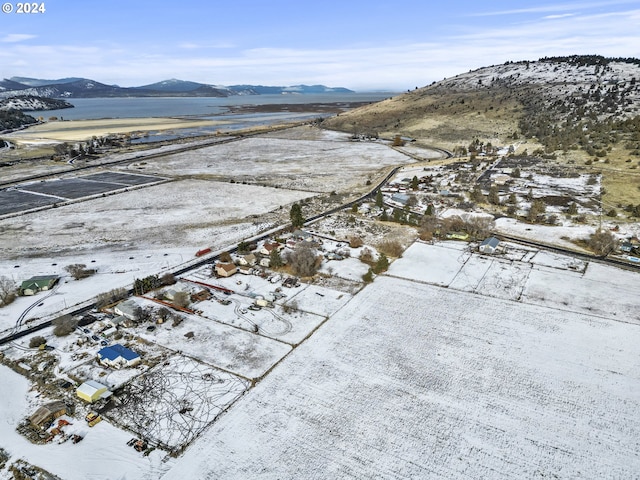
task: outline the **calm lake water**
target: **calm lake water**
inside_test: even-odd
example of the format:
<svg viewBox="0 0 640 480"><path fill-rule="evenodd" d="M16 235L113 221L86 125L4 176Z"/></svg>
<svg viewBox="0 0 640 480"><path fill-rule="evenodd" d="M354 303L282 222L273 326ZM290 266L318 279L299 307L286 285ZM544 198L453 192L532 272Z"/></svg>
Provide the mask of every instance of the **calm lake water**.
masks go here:
<svg viewBox="0 0 640 480"><path fill-rule="evenodd" d="M395 95L391 92L371 92L367 93L348 93L293 95L250 95L219 98L213 97L180 98L172 97L130 98L109 98L67 99L75 108L56 110L27 112L35 117L41 116L46 119L54 116L66 120L82 120L112 118L175 117L225 120L224 126L206 126L177 129L170 131L149 131L146 136L134 139L130 143L146 143L192 137L214 133L219 130L230 131L263 125L294 121L303 121L327 115L314 112L311 108L307 111L293 112L267 112L229 113L229 107L259 105L332 103L347 102L376 102Z"/></svg>
<svg viewBox="0 0 640 480"><path fill-rule="evenodd" d="M193 98L158 97L152 98L111 98L67 99L75 108L56 110L28 112L35 117L41 116L48 118L52 116L62 117L66 120L113 118L160 117L181 117L188 116L209 117L218 116L228 111L227 107L243 105L332 103L341 102L379 101L396 94L388 92L372 92L368 93L323 94L303 95L249 95L218 98L201 97ZM275 114L257 114L262 116Z"/></svg>

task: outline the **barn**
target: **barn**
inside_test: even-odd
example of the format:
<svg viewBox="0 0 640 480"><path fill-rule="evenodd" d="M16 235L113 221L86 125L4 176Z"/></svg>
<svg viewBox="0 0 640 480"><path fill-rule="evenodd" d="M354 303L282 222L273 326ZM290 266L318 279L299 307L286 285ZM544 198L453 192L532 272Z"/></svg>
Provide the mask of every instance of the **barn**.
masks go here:
<svg viewBox="0 0 640 480"><path fill-rule="evenodd" d="M88 380L79 386L76 391L77 396L83 400L87 402L92 403L100 399L109 397L111 393L106 386L92 380Z"/></svg>

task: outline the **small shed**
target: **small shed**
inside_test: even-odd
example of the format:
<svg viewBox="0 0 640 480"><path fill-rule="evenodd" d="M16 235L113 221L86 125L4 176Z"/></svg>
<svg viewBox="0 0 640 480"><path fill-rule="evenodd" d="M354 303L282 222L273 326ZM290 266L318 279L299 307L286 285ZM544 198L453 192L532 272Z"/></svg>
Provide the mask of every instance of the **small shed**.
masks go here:
<svg viewBox="0 0 640 480"><path fill-rule="evenodd" d="M45 291L51 289L58 282L59 278L58 276L34 276L29 279L22 282L20 288L20 294L27 296L35 295L41 291Z"/></svg>
<svg viewBox="0 0 640 480"><path fill-rule="evenodd" d="M106 388L108 387L92 380L83 383L76 389L76 393L78 397L87 402L92 403L100 399L109 397L112 393Z"/></svg>
<svg viewBox="0 0 640 480"><path fill-rule="evenodd" d="M68 407L63 401L54 401L40 407L28 418L31 424L39 428L46 428L57 418L68 413Z"/></svg>
<svg viewBox="0 0 640 480"><path fill-rule="evenodd" d="M118 369L122 367L129 367L134 366L140 363L141 359L139 354L127 348L120 344L115 344L102 348L97 354L99 362L105 365Z"/></svg>
<svg viewBox="0 0 640 480"><path fill-rule="evenodd" d="M494 254L498 248L500 243L499 239L495 237L489 237L482 242L479 246L479 252L486 254Z"/></svg>

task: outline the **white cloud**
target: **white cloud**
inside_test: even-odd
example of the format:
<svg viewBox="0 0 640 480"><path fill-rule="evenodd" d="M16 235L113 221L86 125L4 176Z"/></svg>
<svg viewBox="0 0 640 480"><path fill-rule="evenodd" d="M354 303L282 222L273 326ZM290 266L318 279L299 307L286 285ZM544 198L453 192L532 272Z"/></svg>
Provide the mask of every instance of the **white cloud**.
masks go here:
<svg viewBox="0 0 640 480"><path fill-rule="evenodd" d="M588 2L571 2L555 4L543 5L534 7L520 8L498 11L471 14L468 16L497 16L512 15L532 13L559 12L574 10L585 10L599 8L606 8L610 9L616 5L628 5L633 4L637 5L637 0L606 0L608 1Z"/></svg>
<svg viewBox="0 0 640 480"><path fill-rule="evenodd" d="M467 34L439 37L436 41L404 42L379 41L342 48L272 48L266 47L235 50L232 45L184 43L173 49L130 48L117 44L93 46L88 41L86 46L14 44L0 49L3 70L13 75L45 77L84 76L105 83L126 86L142 85L168 78L176 78L214 84L241 84L290 85L304 83L320 83L331 86L343 86L357 90L380 89L402 90L420 86L473 69L507 61L534 60L547 56L582 54L599 54L612 57L627 57L638 56L640 9L621 12L601 14L554 14L523 22L482 22Z"/></svg>
<svg viewBox="0 0 640 480"><path fill-rule="evenodd" d="M5 43L16 43L32 39L37 37L36 35L26 34L8 34L1 38L0 37L0 42Z"/></svg>

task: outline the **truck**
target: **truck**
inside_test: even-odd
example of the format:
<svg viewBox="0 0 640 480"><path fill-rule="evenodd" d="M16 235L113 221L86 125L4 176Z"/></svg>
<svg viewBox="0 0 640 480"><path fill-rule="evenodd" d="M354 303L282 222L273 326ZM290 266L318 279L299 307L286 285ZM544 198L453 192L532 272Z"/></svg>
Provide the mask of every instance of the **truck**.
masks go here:
<svg viewBox="0 0 640 480"><path fill-rule="evenodd" d="M94 426L102 420L101 416L97 413L93 411L91 411L86 415L85 419L90 427Z"/></svg>

